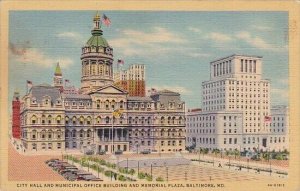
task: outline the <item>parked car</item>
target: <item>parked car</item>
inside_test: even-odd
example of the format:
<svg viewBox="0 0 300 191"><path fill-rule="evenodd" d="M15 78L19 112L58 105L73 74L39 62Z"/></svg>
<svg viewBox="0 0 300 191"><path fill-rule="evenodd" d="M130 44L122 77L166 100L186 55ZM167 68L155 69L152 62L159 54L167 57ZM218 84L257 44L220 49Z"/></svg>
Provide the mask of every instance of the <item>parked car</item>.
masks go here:
<svg viewBox="0 0 300 191"><path fill-rule="evenodd" d="M117 155L119 155L123 154L123 151L122 150L119 150L115 151L116 156Z"/></svg>

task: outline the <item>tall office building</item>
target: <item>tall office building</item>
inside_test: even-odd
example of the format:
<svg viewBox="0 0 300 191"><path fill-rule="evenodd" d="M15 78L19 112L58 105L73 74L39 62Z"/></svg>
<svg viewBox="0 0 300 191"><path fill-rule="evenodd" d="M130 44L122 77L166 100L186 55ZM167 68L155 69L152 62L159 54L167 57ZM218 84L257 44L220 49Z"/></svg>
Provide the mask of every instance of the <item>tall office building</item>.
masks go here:
<svg viewBox="0 0 300 191"><path fill-rule="evenodd" d="M189 143L202 147L226 149L257 150L266 150L275 146L270 143L270 139L269 132L271 120L270 103L270 80L262 78L262 57L241 55L233 55L210 62L210 80L202 83L202 111L194 112L190 111L187 115L187 139ZM215 140L210 144L210 139Z"/></svg>
<svg viewBox="0 0 300 191"><path fill-rule="evenodd" d="M126 70L121 70L114 73L114 77L115 85L123 89L128 92L129 96L134 96L145 97L145 66L140 64L133 64Z"/></svg>

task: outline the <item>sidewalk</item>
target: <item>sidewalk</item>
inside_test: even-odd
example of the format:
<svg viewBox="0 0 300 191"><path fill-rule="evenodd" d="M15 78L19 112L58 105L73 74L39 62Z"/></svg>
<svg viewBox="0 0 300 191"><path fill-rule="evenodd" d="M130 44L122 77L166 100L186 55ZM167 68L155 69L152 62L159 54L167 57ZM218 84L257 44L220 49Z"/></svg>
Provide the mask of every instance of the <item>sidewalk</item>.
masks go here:
<svg viewBox="0 0 300 191"><path fill-rule="evenodd" d="M262 164L256 163L252 161L251 162L239 161L239 158L234 159L234 157L230 160L226 158L217 158L212 156L206 155L203 156L201 153L200 158L200 160L204 160L203 161L199 163L199 161L193 161L193 164L216 168L221 169L238 172L244 172L249 173L266 176L278 177L283 178L287 178L287 175L284 175L275 173L276 171L287 172L288 172L288 168L281 167L277 166L272 166L272 162L271 165L267 164ZM199 154L195 155L185 155L184 157L186 158L199 160ZM266 170L272 169L272 173L260 170L259 172L253 168L267 169ZM241 171L238 167L235 166L240 166L249 167L253 169L241 168ZM205 161L209 161L213 163L202 162ZM232 165L228 166L227 165L225 165L230 163ZM220 163L221 167L218 167Z"/></svg>

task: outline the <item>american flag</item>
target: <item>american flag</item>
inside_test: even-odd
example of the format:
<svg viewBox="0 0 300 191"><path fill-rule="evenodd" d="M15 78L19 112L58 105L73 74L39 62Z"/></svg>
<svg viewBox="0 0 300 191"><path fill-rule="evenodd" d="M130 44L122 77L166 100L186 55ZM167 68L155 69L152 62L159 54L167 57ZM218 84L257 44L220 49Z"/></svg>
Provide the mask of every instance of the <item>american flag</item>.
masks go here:
<svg viewBox="0 0 300 191"><path fill-rule="evenodd" d="M125 61L124 63L124 60L118 59L117 63L119 64L117 65L124 65Z"/></svg>
<svg viewBox="0 0 300 191"><path fill-rule="evenodd" d="M110 19L104 14L103 15L103 20L102 20L104 24L108 27L111 23Z"/></svg>
<svg viewBox="0 0 300 191"><path fill-rule="evenodd" d="M148 91L151 95L157 93L157 90L154 88L152 88L149 90Z"/></svg>
<svg viewBox="0 0 300 191"><path fill-rule="evenodd" d="M264 121L265 122L271 122L271 117L269 116L265 116Z"/></svg>

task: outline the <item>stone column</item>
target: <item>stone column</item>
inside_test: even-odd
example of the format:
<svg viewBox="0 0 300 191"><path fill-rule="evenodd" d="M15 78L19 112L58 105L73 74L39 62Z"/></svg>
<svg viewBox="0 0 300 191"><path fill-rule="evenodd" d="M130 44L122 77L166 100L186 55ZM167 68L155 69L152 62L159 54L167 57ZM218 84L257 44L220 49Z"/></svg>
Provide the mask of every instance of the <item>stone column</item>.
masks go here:
<svg viewBox="0 0 300 191"><path fill-rule="evenodd" d="M121 131L121 140L124 141L124 133L122 128Z"/></svg>

